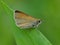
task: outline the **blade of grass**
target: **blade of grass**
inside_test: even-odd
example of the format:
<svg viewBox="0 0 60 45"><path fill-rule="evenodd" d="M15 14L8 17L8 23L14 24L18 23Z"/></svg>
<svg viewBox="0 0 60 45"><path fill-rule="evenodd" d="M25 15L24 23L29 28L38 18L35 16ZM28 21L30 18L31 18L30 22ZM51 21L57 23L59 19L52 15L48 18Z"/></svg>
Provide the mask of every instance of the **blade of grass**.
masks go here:
<svg viewBox="0 0 60 45"><path fill-rule="evenodd" d="M8 18L8 14L5 12L3 6L2 8L2 4L0 0L0 45L16 45L15 39L14 38L11 32L10 25L9 27L10 22Z"/></svg>
<svg viewBox="0 0 60 45"><path fill-rule="evenodd" d="M6 11L5 17L6 18L7 15L9 17L7 17L9 21L10 21L10 23L6 23L6 25L10 24L9 25L11 30L15 38L15 40L17 44L18 45L52 45L49 41L41 32L36 29L30 29L26 30L28 29L24 30L23 30L17 27L16 26L14 22L13 17L14 13L13 10L11 10L3 1L1 2L2 6L2 10L3 8L5 13ZM7 21L8 20L4 19L5 20ZM5 27L7 28L7 26ZM5 24L4 23L4 25L5 25Z"/></svg>

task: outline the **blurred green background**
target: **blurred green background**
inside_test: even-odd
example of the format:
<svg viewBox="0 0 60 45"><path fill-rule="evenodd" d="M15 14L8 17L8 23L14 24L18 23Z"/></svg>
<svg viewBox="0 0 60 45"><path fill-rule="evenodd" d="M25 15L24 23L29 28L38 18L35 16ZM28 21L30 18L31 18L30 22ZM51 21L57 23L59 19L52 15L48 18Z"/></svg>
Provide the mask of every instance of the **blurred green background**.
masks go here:
<svg viewBox="0 0 60 45"><path fill-rule="evenodd" d="M54 45L60 45L60 0L3 0L9 6L9 8L11 8L12 10L16 10L16 9L24 12L34 17L39 18L39 19L42 19L42 24L38 27L38 30L43 33L44 36ZM13 38L12 32L10 32L10 30L9 31L6 31L7 30L11 27L11 28L13 27L15 28L13 25L12 27L11 26L9 27L9 25L7 27L8 27L8 29L4 27L4 25L2 25L3 23L1 22L0 25L2 25L0 29L1 34L0 32L1 36L0 36L1 42L0 43L3 41L4 41L4 44L5 42L7 43L9 43L9 42L6 42L9 39L9 41L13 41L10 43L10 45L16 45L16 44L15 44L16 42L15 42L15 39ZM0 13L4 15L5 14L4 9L2 10L2 7L0 6L1 9ZM3 35L9 36L8 36L6 41L4 41L5 39L4 40L5 36L2 36ZM3 18L6 19L4 18L5 16L3 16L3 18L1 17L1 15L0 16L1 19L0 20L2 19L3 20ZM9 24L10 22L7 17L9 16L6 17L7 18ZM7 32L8 35L6 35L6 32ZM8 12L8 15L9 15L9 12ZM14 23L12 22L12 24L11 25ZM8 32L10 32L9 34ZM5 31L4 31L5 28ZM5 44L8 45L8 44ZM12 38L10 39L10 38ZM12 44L12 43L14 43ZM2 45L4 45L2 44ZM17 44L17 45L19 45ZM2 12L3 12L3 13ZM11 20L12 20L12 19ZM7 23L6 23L7 24ZM2 38L3 37L3 38ZM3 39L3 40L2 40ZM32 44L31 45L32 45Z"/></svg>

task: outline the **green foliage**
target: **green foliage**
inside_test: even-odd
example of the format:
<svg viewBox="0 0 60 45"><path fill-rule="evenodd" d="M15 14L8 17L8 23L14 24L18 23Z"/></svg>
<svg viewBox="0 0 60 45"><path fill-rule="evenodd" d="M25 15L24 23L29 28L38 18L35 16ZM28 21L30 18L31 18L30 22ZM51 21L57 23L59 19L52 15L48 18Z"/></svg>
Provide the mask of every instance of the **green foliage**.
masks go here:
<svg viewBox="0 0 60 45"><path fill-rule="evenodd" d="M0 45L51 45L51 43L54 45L60 45L60 20L59 22L60 18L60 1L58 0L2 0L3 2L0 1ZM41 18L43 22L42 23L38 28L39 29L33 29L23 30L17 27L16 27L13 17L14 13L13 15L14 11L15 9L16 11L16 9L24 12L32 16L37 18Z"/></svg>
<svg viewBox="0 0 60 45"><path fill-rule="evenodd" d="M0 41L1 41L0 45L51 45L51 44L46 38L39 30L35 29L24 30L20 29L17 27L16 27L13 17L14 13L12 9L10 9L2 0L1 3L0 2L1 6L0 10L1 8L0 18L1 22L0 23L0 27L1 35L2 35L0 39L2 39Z"/></svg>

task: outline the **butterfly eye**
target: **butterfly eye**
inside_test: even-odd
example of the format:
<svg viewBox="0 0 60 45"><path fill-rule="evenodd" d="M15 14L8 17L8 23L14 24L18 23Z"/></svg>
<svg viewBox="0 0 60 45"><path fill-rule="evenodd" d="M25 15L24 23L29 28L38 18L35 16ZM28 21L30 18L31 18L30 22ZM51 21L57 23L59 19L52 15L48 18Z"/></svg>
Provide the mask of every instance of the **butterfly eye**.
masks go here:
<svg viewBox="0 0 60 45"><path fill-rule="evenodd" d="M37 24L41 22L41 20L39 20L38 19Z"/></svg>
<svg viewBox="0 0 60 45"><path fill-rule="evenodd" d="M37 22L40 23L40 20Z"/></svg>

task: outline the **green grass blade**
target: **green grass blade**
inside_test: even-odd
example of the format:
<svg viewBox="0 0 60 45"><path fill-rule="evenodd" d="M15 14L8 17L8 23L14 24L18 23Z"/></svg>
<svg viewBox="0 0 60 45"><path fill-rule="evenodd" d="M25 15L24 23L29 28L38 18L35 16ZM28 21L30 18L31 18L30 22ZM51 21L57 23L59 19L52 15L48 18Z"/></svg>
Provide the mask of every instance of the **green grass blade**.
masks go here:
<svg viewBox="0 0 60 45"><path fill-rule="evenodd" d="M17 27L16 27L13 17L14 13L12 9L10 9L2 0L1 3L1 10L4 14L1 13L1 18L2 18L4 19L0 19L1 21L2 24L3 22L3 25L0 25L5 28L7 28L2 30L12 31L10 33L13 35L17 45L52 45L49 41L39 30L35 29L23 30ZM3 20L4 21L2 21L2 20ZM9 33L9 32L8 31L8 33ZM8 42L7 41L7 43L8 43Z"/></svg>
<svg viewBox="0 0 60 45"><path fill-rule="evenodd" d="M0 2L0 45L16 45L16 43L13 35L12 34L10 27L12 27L8 24L10 24L10 22L8 18L9 18L8 15L10 14L6 13L5 8L4 9L1 1ZM6 8L9 10L11 9ZM11 12L10 11L10 13L11 13Z"/></svg>

